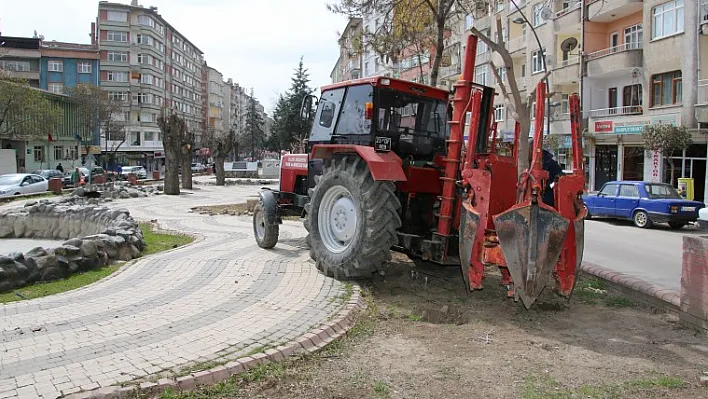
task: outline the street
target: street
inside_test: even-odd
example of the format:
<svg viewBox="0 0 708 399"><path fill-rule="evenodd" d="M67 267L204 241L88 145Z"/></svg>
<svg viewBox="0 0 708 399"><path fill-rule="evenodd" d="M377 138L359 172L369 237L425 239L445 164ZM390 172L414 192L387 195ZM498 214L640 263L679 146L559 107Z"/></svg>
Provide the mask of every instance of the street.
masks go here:
<svg viewBox="0 0 708 399"><path fill-rule="evenodd" d="M677 231L671 230L665 225L661 224L655 225L650 229L641 229L636 227L629 221L599 219L586 222L585 246L584 261L643 279L649 282L664 286L678 291L680 287L680 279L682 267L682 237L687 234L703 234L694 226L689 226Z"/></svg>

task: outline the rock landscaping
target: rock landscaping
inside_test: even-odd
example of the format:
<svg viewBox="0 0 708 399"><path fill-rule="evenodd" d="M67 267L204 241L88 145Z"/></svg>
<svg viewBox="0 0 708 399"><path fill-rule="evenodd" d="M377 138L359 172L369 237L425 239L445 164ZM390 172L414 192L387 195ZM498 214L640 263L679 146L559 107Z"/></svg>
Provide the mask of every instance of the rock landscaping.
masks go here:
<svg viewBox="0 0 708 399"><path fill-rule="evenodd" d="M117 183L95 184L85 187L76 188L70 196L77 197L85 197L99 200L93 202L110 202L115 199L143 198L152 195L162 195L163 185L154 186L150 185L143 186L139 185L131 185L127 182L115 182Z"/></svg>
<svg viewBox="0 0 708 399"><path fill-rule="evenodd" d="M139 257L146 244L138 224L125 209L114 210L94 204L101 199L95 198L89 199L74 195L55 202L44 200L27 202L24 207L0 211L0 238L23 238L68 240L58 247L49 249L38 247L26 253L14 253L7 255L0 255L0 293L35 282L56 280L77 272L104 266L116 261L126 261ZM133 191L118 190L120 193Z"/></svg>

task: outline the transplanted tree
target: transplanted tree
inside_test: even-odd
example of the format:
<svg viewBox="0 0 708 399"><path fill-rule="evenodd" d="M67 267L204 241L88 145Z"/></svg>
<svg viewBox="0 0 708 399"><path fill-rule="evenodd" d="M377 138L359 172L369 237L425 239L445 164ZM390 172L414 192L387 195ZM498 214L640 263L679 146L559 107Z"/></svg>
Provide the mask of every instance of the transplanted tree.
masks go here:
<svg viewBox="0 0 708 399"><path fill-rule="evenodd" d="M24 140L31 139L47 140L47 134L53 132L62 117L63 113L57 102L51 99L50 95L30 87L25 80L10 77L8 72L0 70L0 139L20 139Z"/></svg>
<svg viewBox="0 0 708 399"><path fill-rule="evenodd" d="M182 141L180 146L181 170L181 183L183 189L193 189L192 172L191 166L193 157L193 151L195 144L195 137L194 132L187 127L186 131L182 136Z"/></svg>
<svg viewBox="0 0 708 399"><path fill-rule="evenodd" d="M172 195L180 195L179 169L182 156L181 156L185 139L188 134L187 126L185 120L174 112L168 115L163 115L158 118L157 122L162 134L165 153L165 169L164 190L165 194Z"/></svg>
<svg viewBox="0 0 708 399"><path fill-rule="evenodd" d="M676 154L688 148L693 142L690 134L684 126L676 126L665 124L658 124L656 125L646 125L643 134L644 146L646 150L660 152L666 160L667 158L670 168L670 179L669 183L673 184L675 176L675 167L673 162L670 158Z"/></svg>
<svg viewBox="0 0 708 399"><path fill-rule="evenodd" d="M96 86L85 84L79 84L69 90L68 93L78 104L78 115L84 126L92 133L100 129L106 140L106 147L110 145L110 149L106 148L109 152L106 160L106 165L113 164L116 158L116 154L118 150L124 143L126 139L125 127L127 121L123 120L123 103L119 100L111 98L108 92Z"/></svg>
<svg viewBox="0 0 708 399"><path fill-rule="evenodd" d="M252 160L256 160L256 152L263 148L266 139L265 135L263 118L256 106L256 101L253 89L251 89L249 100L249 104L246 115L246 126L245 131L239 141L242 148L251 151L251 156Z"/></svg>
<svg viewBox="0 0 708 399"><path fill-rule="evenodd" d="M224 164L227 156L232 152L235 139L235 130L231 127L227 132L217 131L213 129L209 131L207 137L208 147L210 148L212 157L214 158L216 179L216 185L225 186L225 173Z"/></svg>

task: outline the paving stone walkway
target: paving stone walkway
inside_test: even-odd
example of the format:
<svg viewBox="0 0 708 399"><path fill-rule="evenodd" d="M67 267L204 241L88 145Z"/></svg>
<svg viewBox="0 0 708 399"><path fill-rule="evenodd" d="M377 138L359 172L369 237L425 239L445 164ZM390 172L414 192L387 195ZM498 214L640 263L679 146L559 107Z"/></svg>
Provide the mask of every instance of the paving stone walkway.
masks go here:
<svg viewBox="0 0 708 399"><path fill-rule="evenodd" d="M255 245L250 217L212 216L189 213L191 206L243 202L258 192L259 186L195 186L195 191L176 197L161 196L117 201L109 206L127 208L137 220L157 219L162 228L199 234L199 241L187 247L139 259L103 281L74 291L49 297L0 305L0 398L57 398L76 392L140 380L165 370L180 371L196 363L231 360L255 350L277 345L295 339L323 323L340 308L346 290L342 284L318 274L304 248L304 230L299 222L287 222L282 226L279 244L272 250L262 250Z"/></svg>

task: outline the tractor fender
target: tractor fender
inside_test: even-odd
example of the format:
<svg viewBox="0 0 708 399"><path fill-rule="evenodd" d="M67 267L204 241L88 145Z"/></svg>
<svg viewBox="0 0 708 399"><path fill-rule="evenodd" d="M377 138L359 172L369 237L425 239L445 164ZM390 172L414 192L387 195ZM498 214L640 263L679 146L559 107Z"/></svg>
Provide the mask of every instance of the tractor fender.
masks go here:
<svg viewBox="0 0 708 399"><path fill-rule="evenodd" d="M327 144L323 145L314 145L312 149L311 159L331 159L335 154L352 153L356 153L368 164L373 180L378 181L384 181L401 182L408 181L402 166L402 160L398 155L393 152L376 152L374 147L358 145L346 145Z"/></svg>
<svg viewBox="0 0 708 399"><path fill-rule="evenodd" d="M276 193L269 189L264 188L258 193L260 201L262 204L264 213L264 217L266 224L271 226L273 225L282 224L282 220L279 214L278 201L276 197Z"/></svg>

